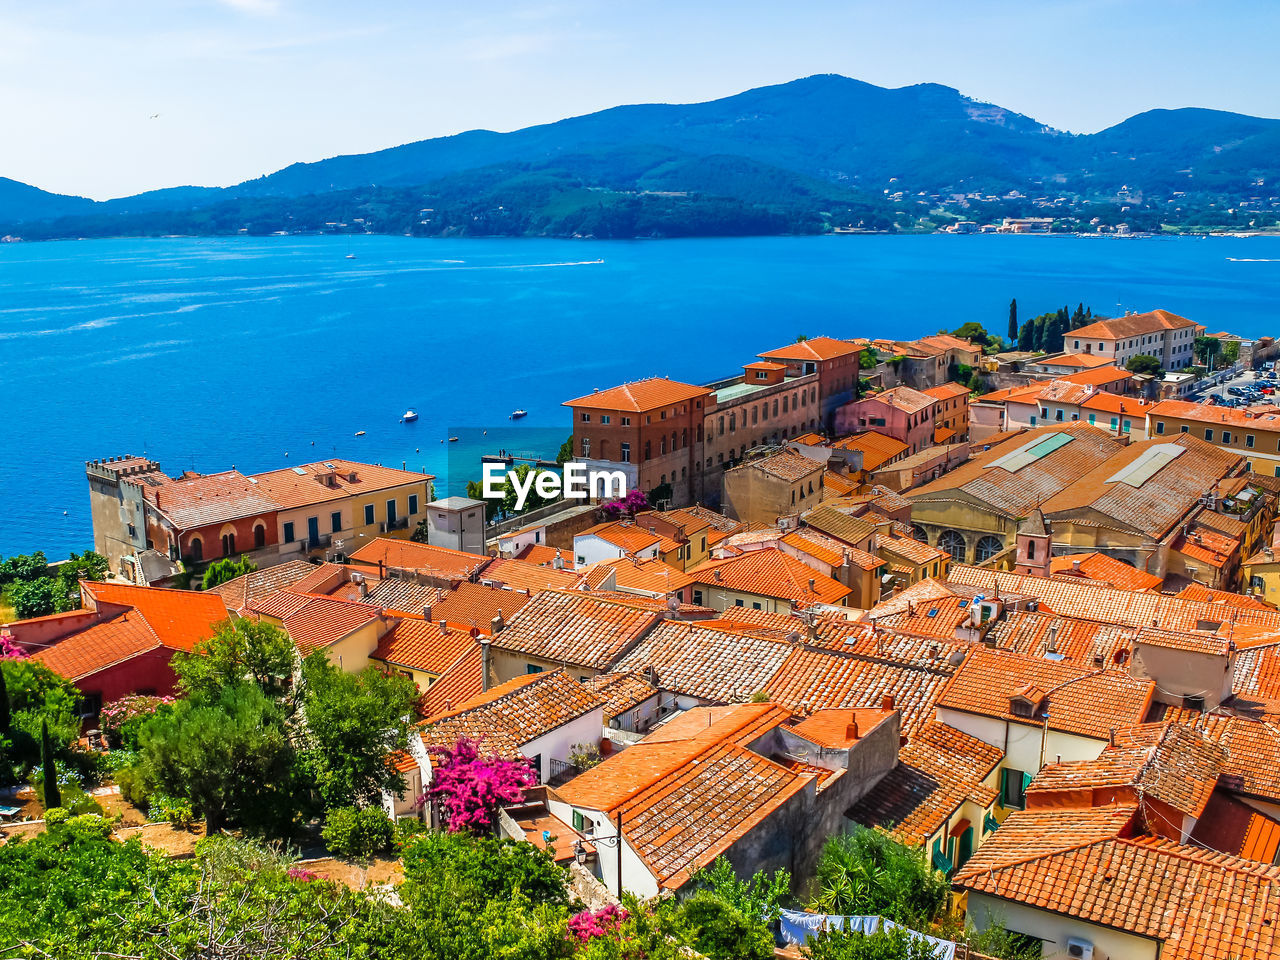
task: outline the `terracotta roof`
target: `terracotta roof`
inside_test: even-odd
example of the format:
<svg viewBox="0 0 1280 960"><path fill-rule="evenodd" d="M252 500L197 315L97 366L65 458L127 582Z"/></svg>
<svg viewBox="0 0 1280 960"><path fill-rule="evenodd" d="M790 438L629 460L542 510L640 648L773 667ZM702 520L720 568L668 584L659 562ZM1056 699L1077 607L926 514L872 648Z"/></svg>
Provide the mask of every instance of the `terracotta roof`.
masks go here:
<svg viewBox="0 0 1280 960"><path fill-rule="evenodd" d="M1087 829L1074 836L1063 829L1067 813L1055 810L1040 814L1030 811L1012 813L953 879L955 886L1160 941L1159 955L1166 960L1220 960L1271 957L1280 953L1280 936L1273 921L1280 898L1280 868L1160 839L1122 836L1124 810L1093 811L1100 834L1110 812L1117 828L1111 835L1089 838Z"/></svg>
<svg viewBox="0 0 1280 960"><path fill-rule="evenodd" d="M245 476L237 471L229 471L207 475L188 476L172 479L156 471L134 478L146 500L180 529L188 529L260 515L277 513L279 506Z"/></svg>
<svg viewBox="0 0 1280 960"><path fill-rule="evenodd" d="M1031 402L1038 398L1048 381L1032 382L1025 385L992 391L974 398L971 402L980 403L998 404L1002 405L1010 401Z"/></svg>
<svg viewBox="0 0 1280 960"><path fill-rule="evenodd" d="M825 446L827 442L825 437L815 432L806 432L792 438L789 442L809 446Z"/></svg>
<svg viewBox="0 0 1280 960"><path fill-rule="evenodd" d="M700 397L706 397L713 392L708 388L682 383L664 378L652 378L626 384L564 402L562 405L595 409L643 412L676 405Z"/></svg>
<svg viewBox="0 0 1280 960"><path fill-rule="evenodd" d="M1138 629L1132 626L1062 617L1050 612L1006 611L1004 616L988 629L985 640L1000 649L1042 659L1052 652L1065 661L1083 667L1119 666L1128 660Z"/></svg>
<svg viewBox="0 0 1280 960"><path fill-rule="evenodd" d="M1159 309L1139 314L1131 314L1118 318L1104 319L1064 333L1066 337L1083 340L1096 339L1121 339L1195 326L1194 322L1165 310Z"/></svg>
<svg viewBox="0 0 1280 960"><path fill-rule="evenodd" d="M919 392L938 400L945 400L968 396L971 392L968 387L962 384L949 382L925 389Z"/></svg>
<svg viewBox="0 0 1280 960"><path fill-rule="evenodd" d="M522 592L467 582L462 582L452 590L445 592L433 606L431 616L434 621L444 620L454 626L465 629L475 628L482 634L487 635L491 632L493 619L501 613L505 621L509 620L531 600L530 595Z"/></svg>
<svg viewBox="0 0 1280 960"><path fill-rule="evenodd" d="M143 616L131 609L108 620L93 625L33 654L30 658L69 680L77 681L151 650L160 648L161 644Z"/></svg>
<svg viewBox="0 0 1280 960"><path fill-rule="evenodd" d="M255 601L249 609L253 613L264 615L279 620L305 606L309 599L306 595L298 594L288 590L281 590L276 593Z"/></svg>
<svg viewBox="0 0 1280 960"><path fill-rule="evenodd" d="M603 702L580 683L561 670L520 676L476 696L450 711L428 718L421 726L421 736L425 746L452 747L460 738L479 740L485 751L508 757L519 756L524 745L570 721L602 708Z"/></svg>
<svg viewBox="0 0 1280 960"><path fill-rule="evenodd" d="M214 632L216 625L228 619L225 606L219 596L191 591L146 587L110 582L81 581L81 588L95 600L99 610L106 603L137 609L162 645L189 652L200 642L209 638Z"/></svg>
<svg viewBox="0 0 1280 960"><path fill-rule="evenodd" d="M563 565L561 569L570 571L574 570L573 555L572 550L563 550L541 544L530 544L523 548L514 558L524 562L549 567L553 566L558 554Z"/></svg>
<svg viewBox="0 0 1280 960"><path fill-rule="evenodd" d="M823 487L837 496L842 496L856 492L858 485L846 477L832 470L828 469L824 471L822 479Z"/></svg>
<svg viewBox="0 0 1280 960"><path fill-rule="evenodd" d="M861 351L865 346L865 341L854 342L821 336L811 338L758 354L760 358L799 361L818 361L834 359Z"/></svg>
<svg viewBox="0 0 1280 960"><path fill-rule="evenodd" d="M877 538L877 549L893 557L900 557L917 566L950 559L950 554L915 538L889 536Z"/></svg>
<svg viewBox="0 0 1280 960"><path fill-rule="evenodd" d="M823 463L809 458L790 450L783 450L767 456L745 462L741 467L757 469L765 473L788 482L798 481L824 469Z"/></svg>
<svg viewBox="0 0 1280 960"><path fill-rule="evenodd" d="M658 694L658 688L652 685L643 672L639 671L603 673L582 681L587 688L604 702L604 718L606 722L614 719L634 709L642 703Z"/></svg>
<svg viewBox="0 0 1280 960"><path fill-rule="evenodd" d="M1067 380L1074 383L1101 386L1131 379L1132 375L1127 371L1112 365L1109 360L1093 368L1062 376L1058 379Z"/></svg>
<svg viewBox="0 0 1280 960"><path fill-rule="evenodd" d="M1162 578L1138 569L1132 565L1099 552L1082 553L1053 557L1050 563L1050 575L1071 573L1079 563L1079 572L1089 579L1105 583L1119 589L1130 590L1157 590L1163 582Z"/></svg>
<svg viewBox="0 0 1280 960"><path fill-rule="evenodd" d="M1030 362L1034 363L1053 366L1063 366L1090 369L1106 366L1114 366L1114 360L1097 354L1079 353L1040 358Z"/></svg>
<svg viewBox="0 0 1280 960"><path fill-rule="evenodd" d="M838 603L853 591L775 547L746 552L740 556L708 561L688 571L694 582L709 587L787 600L793 604Z"/></svg>
<svg viewBox="0 0 1280 960"><path fill-rule="evenodd" d="M253 475L250 480L267 497L283 510L341 499L363 493L372 493L412 484L424 484L434 479L433 475L338 459L305 464Z"/></svg>
<svg viewBox="0 0 1280 960"><path fill-rule="evenodd" d="M1194 727L1212 741L1221 744L1226 751L1226 758L1222 768L1222 785L1234 792L1280 804L1280 726L1270 718L1256 719L1219 714L1205 714L1160 705L1161 709L1153 710L1153 718L1169 720Z"/></svg>
<svg viewBox="0 0 1280 960"><path fill-rule="evenodd" d="M884 827L901 842L913 846L923 845L965 801L971 799L982 808L995 801L997 791L982 783L999 765L1003 755L999 749L942 723L930 722L922 725L899 753L899 764L848 812L850 818L865 825Z"/></svg>
<svg viewBox="0 0 1280 960"><path fill-rule="evenodd" d="M700 505L695 505L665 512L664 516L671 522L677 522L673 518L686 517L699 521L704 520L711 526L725 533L732 533L744 528L744 524Z"/></svg>
<svg viewBox="0 0 1280 960"><path fill-rule="evenodd" d="M1226 750L1191 727L1172 723L1151 723L1117 730L1114 745L1108 745L1095 760L1048 763L1041 769L1027 789L1029 794L1089 790L1106 787L1132 787L1139 799L1152 798L1162 801L1182 814L1194 818L1201 816L1218 782L1220 771L1226 759ZM1040 806L1032 797L1028 806ZM1181 823L1172 826L1181 830ZM1146 816L1156 816L1155 810ZM1051 801L1044 805L1057 806Z"/></svg>
<svg viewBox="0 0 1280 960"><path fill-rule="evenodd" d="M379 618L381 612L364 604L344 601L326 597L303 597L304 604L281 617L283 627L304 657L314 651L330 646Z"/></svg>
<svg viewBox="0 0 1280 960"><path fill-rule="evenodd" d="M744 369L751 370L777 371L787 369L785 364L766 361L756 361L744 365Z"/></svg>
<svg viewBox="0 0 1280 960"><path fill-rule="evenodd" d="M868 431L834 441L831 445L833 449L859 451L863 453L862 467L863 471L873 471L906 452L910 448L907 444L895 438L873 431Z"/></svg>
<svg viewBox="0 0 1280 960"><path fill-rule="evenodd" d="M631 522L611 521L588 528L575 536L575 543L577 537L596 536L629 553L636 553L657 546L661 552L666 552L666 548L662 547L664 541L671 543L674 550L674 541L638 526Z"/></svg>
<svg viewBox="0 0 1280 960"><path fill-rule="evenodd" d="M538 595L514 616L506 628L493 639L494 647L522 653L533 658L603 670L607 669L649 631L662 618L659 613L639 609L635 606L578 593L549 590Z"/></svg>
<svg viewBox="0 0 1280 960"><path fill-rule="evenodd" d="M472 642L464 651L427 690L420 699L418 709L419 715L429 717L450 711L458 704L465 703L483 691L483 652L480 644Z"/></svg>
<svg viewBox="0 0 1280 960"><path fill-rule="evenodd" d="M389 578L378 582L360 602L402 615L421 618L425 607L432 606L448 594L444 588L420 584L415 581Z"/></svg>
<svg viewBox="0 0 1280 960"><path fill-rule="evenodd" d="M300 594L331 595L351 582L350 578L353 572L348 566L326 562L314 566L308 574L290 583L285 589Z"/></svg>
<svg viewBox="0 0 1280 960"><path fill-rule="evenodd" d="M656 671L658 686L665 690L706 701L723 703L747 701L766 686L790 653L790 645L776 640L706 628L697 623L669 622L659 625L616 666L618 671L643 671L651 668Z"/></svg>
<svg viewBox="0 0 1280 960"><path fill-rule="evenodd" d="M967 350L981 353L981 348L975 345L971 341L948 334L935 334L918 338L909 344L920 350L949 350L956 349Z"/></svg>
<svg viewBox="0 0 1280 960"><path fill-rule="evenodd" d="M692 577L657 558L642 560L631 556L603 562L614 571L616 587L622 592L640 591L659 596L666 596L676 592L693 582Z"/></svg>
<svg viewBox="0 0 1280 960"><path fill-rule="evenodd" d="M291 560L284 563L273 565L245 574L212 588L208 592L221 596L228 611L238 612L251 606L254 602L285 588L313 573L315 565L305 560Z"/></svg>
<svg viewBox="0 0 1280 960"><path fill-rule="evenodd" d="M1225 425L1263 431L1280 431L1280 414L1272 413L1255 414L1250 410L1176 400L1163 400L1147 408L1146 413L1151 417L1163 416L1200 422L1212 426Z"/></svg>
<svg viewBox="0 0 1280 960"><path fill-rule="evenodd" d="M411 571L440 579L457 581L470 579L490 562L490 558L413 541L380 537L374 539L349 556L353 563L382 568L385 572L394 569Z"/></svg>
<svg viewBox="0 0 1280 960"><path fill-rule="evenodd" d="M441 628L437 623L406 619L401 621L383 637L370 657L391 664L440 676L464 653L474 644L467 631Z"/></svg>
<svg viewBox="0 0 1280 960"><path fill-rule="evenodd" d="M546 589L566 589L575 585L579 579L579 575L571 571L561 570L540 566L520 560L498 558L491 561L478 578L481 583L501 585L534 594Z"/></svg>
<svg viewBox="0 0 1280 960"><path fill-rule="evenodd" d="M780 541L833 567L841 567L847 558L850 563L866 570L876 570L885 563L882 559L830 537L811 527L802 527L784 536Z"/></svg>
<svg viewBox="0 0 1280 960"><path fill-rule="evenodd" d="M933 396L904 385L900 385L870 395L856 402L877 401L909 414L915 413L935 405L938 401Z"/></svg>

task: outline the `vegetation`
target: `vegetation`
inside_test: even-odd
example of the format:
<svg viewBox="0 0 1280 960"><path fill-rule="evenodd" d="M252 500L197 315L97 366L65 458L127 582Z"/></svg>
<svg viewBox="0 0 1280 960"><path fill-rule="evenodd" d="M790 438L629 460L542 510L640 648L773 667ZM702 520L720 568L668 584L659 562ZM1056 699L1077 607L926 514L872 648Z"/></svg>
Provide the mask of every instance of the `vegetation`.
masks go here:
<svg viewBox="0 0 1280 960"><path fill-rule="evenodd" d="M927 930L945 905L948 886L944 876L929 867L923 852L906 847L881 831L860 827L852 833L831 837L824 848L817 865L816 876L817 889L811 906L825 913L847 915L877 915L917 930Z"/></svg>
<svg viewBox="0 0 1280 960"><path fill-rule="evenodd" d="M481 755L477 741L461 739L452 748L433 748L433 779L429 788L420 801L437 803L450 832L486 832L496 825L497 810L500 806L518 801L523 795L523 790L537 782L537 777L527 761L507 759L493 755Z"/></svg>
<svg viewBox="0 0 1280 960"><path fill-rule="evenodd" d="M41 727L41 758L42 768L43 802L46 809L60 807L62 803L58 785L57 768L52 744L50 738L47 720L42 720Z"/></svg>
<svg viewBox="0 0 1280 960"><path fill-rule="evenodd" d="M1125 365L1126 370L1135 374L1147 374L1158 377L1162 372L1162 364L1159 358L1151 355L1136 355L1128 360Z"/></svg>
<svg viewBox="0 0 1280 960"><path fill-rule="evenodd" d="M79 609L81 605L79 580L102 581L108 573L108 563L105 557L91 551L80 554L71 553L67 561L54 567L49 566L44 552L13 556L0 562L0 600L14 610L14 615L19 619L26 619Z"/></svg>
<svg viewBox="0 0 1280 960"><path fill-rule="evenodd" d="M361 808L349 806L333 808L326 815L321 835L330 851L340 856L352 859L367 859L375 854L390 850L394 839L395 829L391 820L382 808L373 806Z"/></svg>
<svg viewBox="0 0 1280 960"><path fill-rule="evenodd" d="M291 684L296 647L284 631L264 621L238 619L221 623L212 637L196 646L192 654L176 653L171 664L177 674L180 687L191 696L205 696L215 694L223 688L248 680L257 685L265 695L274 698L282 696Z"/></svg>
<svg viewBox="0 0 1280 960"><path fill-rule="evenodd" d="M235 559L228 557L220 559L212 563L205 572L202 581L202 589L208 590L258 569L256 563L241 556Z"/></svg>
<svg viewBox="0 0 1280 960"><path fill-rule="evenodd" d="M1073 313L1068 306L1027 319L1017 328L1016 340L1017 350L1024 352L1057 352L1063 349L1063 334L1103 318L1094 316L1091 308L1086 308L1081 302ZM1010 321L1011 341L1016 339L1012 334L1016 314L1016 300L1010 304Z"/></svg>
<svg viewBox="0 0 1280 960"><path fill-rule="evenodd" d="M806 960L934 960L934 946L900 927L889 931L880 930L873 934L852 933L840 930L830 930L809 941L801 951Z"/></svg>

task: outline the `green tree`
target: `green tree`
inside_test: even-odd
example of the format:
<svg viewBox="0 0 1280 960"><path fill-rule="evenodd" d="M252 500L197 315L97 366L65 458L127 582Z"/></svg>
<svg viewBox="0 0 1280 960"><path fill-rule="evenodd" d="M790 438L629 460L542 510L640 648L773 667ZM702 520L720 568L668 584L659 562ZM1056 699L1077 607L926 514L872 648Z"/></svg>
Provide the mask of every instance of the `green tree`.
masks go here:
<svg viewBox="0 0 1280 960"><path fill-rule="evenodd" d="M349 806L332 808L326 816L321 835L330 851L350 859L367 859L375 854L389 850L394 840L395 826L384 810L377 806L359 808Z"/></svg>
<svg viewBox="0 0 1280 960"><path fill-rule="evenodd" d="M1021 327L1018 335L1017 344L1017 350L1024 352L1032 352L1034 349L1035 321L1029 318Z"/></svg>
<svg viewBox="0 0 1280 960"><path fill-rule="evenodd" d="M801 955L809 960L934 960L934 948L926 941L914 936L900 926L887 932L882 930L870 935L839 930L830 930L809 941L801 950Z"/></svg>
<svg viewBox="0 0 1280 960"><path fill-rule="evenodd" d="M176 703L172 711L158 715L141 730L141 766L148 785L156 792L187 799L206 820L211 834L230 821L254 832L287 837L297 818L300 804L294 750L285 732L285 718L281 707L255 684L243 682Z"/></svg>
<svg viewBox="0 0 1280 960"><path fill-rule="evenodd" d="M970 340L979 346L986 347L990 341L990 336L982 325L976 322L971 321L950 332L953 336Z"/></svg>
<svg viewBox="0 0 1280 960"><path fill-rule="evenodd" d="M1016 298L1012 298L1009 307L1008 339L1011 344L1017 342L1019 335L1019 327L1017 315L1017 303Z"/></svg>
<svg viewBox="0 0 1280 960"><path fill-rule="evenodd" d="M916 929L926 929L944 906L948 887L945 878L926 863L923 852L906 847L881 831L858 827L853 833L831 838L824 847L816 871L818 890L812 905L826 913L848 915L878 915Z"/></svg>
<svg viewBox="0 0 1280 960"><path fill-rule="evenodd" d="M249 678L270 696L281 697L287 690L292 678L296 649L285 631L264 621L236 619L221 622L212 637L196 645L192 653L175 653L171 664L178 677L180 686L191 695L213 695L221 688L237 684Z"/></svg>
<svg viewBox="0 0 1280 960"><path fill-rule="evenodd" d="M1045 351L1046 330L1048 319L1047 315L1042 315L1034 319L1033 334L1033 349L1037 351Z"/></svg>
<svg viewBox="0 0 1280 960"><path fill-rule="evenodd" d="M13 582L38 579L46 576L48 569L47 558L41 550L29 555L14 555L0 562L0 585L5 585Z"/></svg>
<svg viewBox="0 0 1280 960"><path fill-rule="evenodd" d="M306 721L305 745L301 753L302 766L309 772L325 807L364 806L378 802L383 791L398 795L404 788L404 779L387 760L390 754L405 747L412 728L410 720L418 694L415 682L399 674L372 667L352 675L331 664L322 651L309 655L302 663L302 699Z"/></svg>
<svg viewBox="0 0 1280 960"><path fill-rule="evenodd" d="M574 458L573 441L572 435L561 444L556 457L556 462L561 465Z"/></svg>
<svg viewBox="0 0 1280 960"><path fill-rule="evenodd" d="M258 570L257 564L243 556L234 559L227 557L218 560L211 564L205 572L202 582L202 589L209 590L238 577Z"/></svg>
<svg viewBox="0 0 1280 960"><path fill-rule="evenodd" d="M769 960L774 956L773 939L769 931L758 919L750 918L723 899L708 891L698 891L682 903L678 911L678 920L687 931L692 946L700 954L712 960Z"/></svg>
<svg viewBox="0 0 1280 960"><path fill-rule="evenodd" d="M1215 358L1220 359L1222 343L1218 338L1205 336L1195 338L1193 345L1193 356L1212 371L1217 365L1213 363Z"/></svg>
<svg viewBox="0 0 1280 960"><path fill-rule="evenodd" d="M966 385L972 393L982 393L986 388L986 381L980 372L974 369Z"/></svg>
<svg viewBox="0 0 1280 960"><path fill-rule="evenodd" d="M4 670L0 669L0 737L8 737L11 730L12 721L10 704Z"/></svg>
<svg viewBox="0 0 1280 960"><path fill-rule="evenodd" d="M42 720L41 729L41 756L44 803L46 809L61 807L61 794L59 788L56 762L52 745L50 738L47 720Z"/></svg>
<svg viewBox="0 0 1280 960"><path fill-rule="evenodd" d="M1051 352L1060 351L1063 346L1063 340L1068 320L1065 308L1049 315L1045 326L1044 341L1041 349Z"/></svg>
<svg viewBox="0 0 1280 960"><path fill-rule="evenodd" d="M486 520L491 522L497 517L502 505L500 500L485 497L482 481L468 481L466 485L466 495L472 499L480 500L484 503Z"/></svg>
<svg viewBox="0 0 1280 960"><path fill-rule="evenodd" d="M80 554L70 553L68 560L56 566L55 604L56 612L66 612L80 608L82 604L80 586L80 581L104 581L110 568L106 556L87 550Z"/></svg>
<svg viewBox="0 0 1280 960"><path fill-rule="evenodd" d="M26 619L47 616L57 611L58 581L51 577L41 577L33 580L15 581L9 589L10 602L18 619Z"/></svg>
<svg viewBox="0 0 1280 960"><path fill-rule="evenodd" d="M1160 359L1150 355L1137 355L1129 359L1125 365L1125 369L1131 373L1157 375L1161 373L1162 367Z"/></svg>
<svg viewBox="0 0 1280 960"><path fill-rule="evenodd" d="M771 876L760 870L749 881L740 880L729 861L723 857L718 857L710 866L694 873L690 881L695 888L710 891L749 917L760 917L763 923L777 920L782 903L790 896L790 876L786 870L778 870Z"/></svg>

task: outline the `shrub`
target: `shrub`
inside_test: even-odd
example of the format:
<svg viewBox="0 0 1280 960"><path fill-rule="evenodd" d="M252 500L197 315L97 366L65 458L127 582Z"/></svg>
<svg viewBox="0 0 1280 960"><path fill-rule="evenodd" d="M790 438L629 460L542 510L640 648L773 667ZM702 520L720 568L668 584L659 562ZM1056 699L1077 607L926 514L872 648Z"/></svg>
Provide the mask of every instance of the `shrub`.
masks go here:
<svg viewBox="0 0 1280 960"><path fill-rule="evenodd" d="M370 807L360 809L353 807L339 807L328 811L321 834L326 844L332 852L350 859L371 857L374 853L390 850L395 834L395 826L382 808Z"/></svg>
<svg viewBox="0 0 1280 960"><path fill-rule="evenodd" d="M180 829L189 829L196 819L190 801L182 798L176 798L161 794L156 794L150 797L148 819L157 822L169 822L174 826Z"/></svg>
<svg viewBox="0 0 1280 960"><path fill-rule="evenodd" d="M143 807L148 806L151 794L144 773L138 765L129 765L116 770L114 774L115 783L120 789L122 797L128 802L136 806Z"/></svg>
<svg viewBox="0 0 1280 960"><path fill-rule="evenodd" d="M66 808L58 807L46 809L44 819L47 827L52 828L66 822L70 815Z"/></svg>
<svg viewBox="0 0 1280 960"><path fill-rule="evenodd" d="M137 695L125 697L104 706L99 713L99 726L112 746L133 750L139 748L138 735L141 728L150 718L174 702L174 697L145 696Z"/></svg>
<svg viewBox="0 0 1280 960"><path fill-rule="evenodd" d="M706 889L695 893L681 905L680 914L692 938L694 948L710 960L770 960L773 955L773 939L764 924L755 918L750 918L721 898Z"/></svg>
<svg viewBox="0 0 1280 960"><path fill-rule="evenodd" d="M926 862L923 852L905 847L882 831L860 828L850 834L833 837L827 843L817 865L816 876L819 888L812 905L826 913L848 915L878 915L916 929L925 929L944 907L948 886L945 878Z"/></svg>
<svg viewBox="0 0 1280 960"><path fill-rule="evenodd" d="M579 943L585 943L593 938L615 933L628 916L628 912L615 904L610 904L596 911L585 910L570 917L567 924L568 933Z"/></svg>

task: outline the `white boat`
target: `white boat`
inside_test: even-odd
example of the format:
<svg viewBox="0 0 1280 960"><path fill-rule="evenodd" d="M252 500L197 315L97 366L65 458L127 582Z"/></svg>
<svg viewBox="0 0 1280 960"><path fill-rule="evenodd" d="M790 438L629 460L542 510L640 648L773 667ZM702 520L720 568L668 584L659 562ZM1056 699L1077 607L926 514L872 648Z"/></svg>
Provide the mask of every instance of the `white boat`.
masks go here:
<svg viewBox="0 0 1280 960"><path fill-rule="evenodd" d="M345 255L345 259L356 259L356 255L353 253L349 253Z"/></svg>
<svg viewBox="0 0 1280 960"><path fill-rule="evenodd" d="M409 409L402 415L402 422L412 422L418 420L418 414L413 409Z"/></svg>
<svg viewBox="0 0 1280 960"><path fill-rule="evenodd" d="M518 419L526 416L528 412L522 409L517 409L510 414L510 419Z"/></svg>

